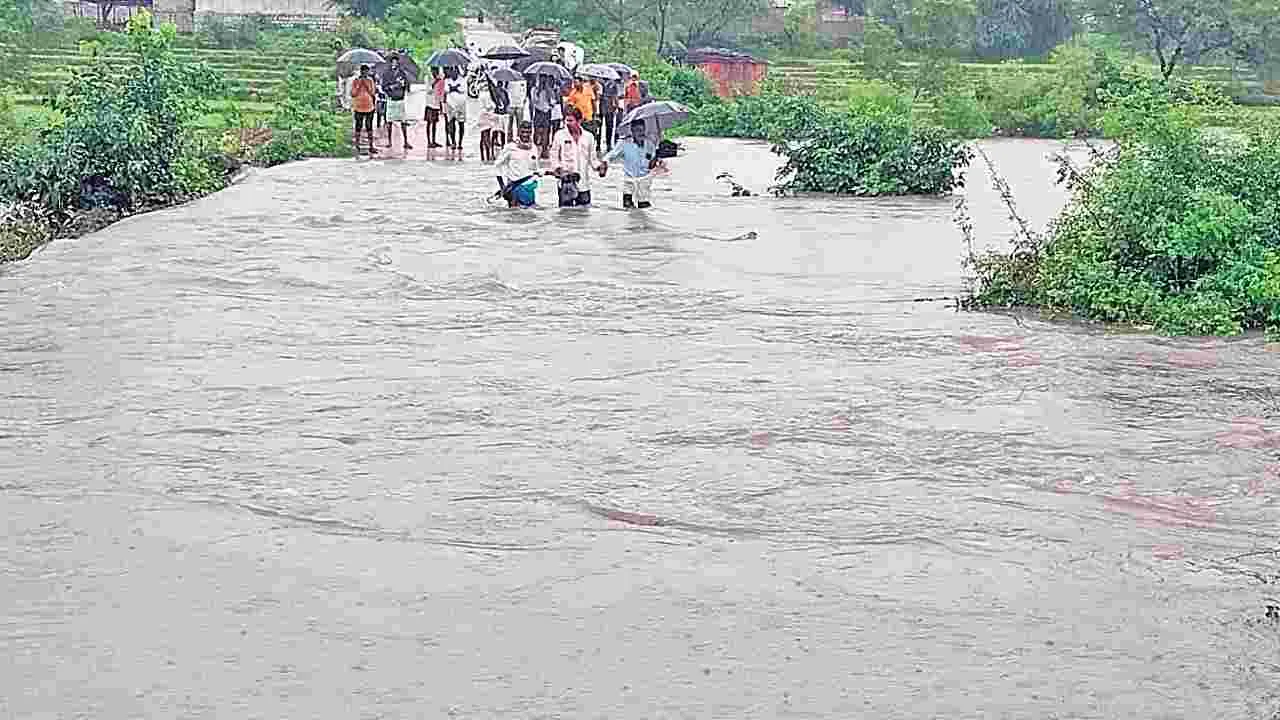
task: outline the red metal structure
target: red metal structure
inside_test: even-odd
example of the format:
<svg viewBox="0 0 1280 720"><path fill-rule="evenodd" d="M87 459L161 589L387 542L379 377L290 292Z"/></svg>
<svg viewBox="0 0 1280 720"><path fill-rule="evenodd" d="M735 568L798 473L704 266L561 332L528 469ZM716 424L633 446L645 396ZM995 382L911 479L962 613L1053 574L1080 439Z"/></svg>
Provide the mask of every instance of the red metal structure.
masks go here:
<svg viewBox="0 0 1280 720"><path fill-rule="evenodd" d="M717 95L723 98L754 94L767 74L767 62L753 57L747 54L724 49L710 48L702 48L688 52L685 58L685 62L696 67L712 81Z"/></svg>

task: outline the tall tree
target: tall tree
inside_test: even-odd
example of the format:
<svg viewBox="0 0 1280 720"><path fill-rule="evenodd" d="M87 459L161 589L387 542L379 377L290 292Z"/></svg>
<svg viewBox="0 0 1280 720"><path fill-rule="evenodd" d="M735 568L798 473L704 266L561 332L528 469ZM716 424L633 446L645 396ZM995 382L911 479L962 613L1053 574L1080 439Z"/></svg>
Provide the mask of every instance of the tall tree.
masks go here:
<svg viewBox="0 0 1280 720"><path fill-rule="evenodd" d="M1238 32L1246 22L1250 8L1244 0L1092 0L1091 13L1104 29L1141 39L1147 43L1159 64L1162 77L1167 81L1183 62L1195 62L1210 52L1236 47Z"/></svg>
<svg viewBox="0 0 1280 720"><path fill-rule="evenodd" d="M972 0L878 0L869 7L870 14L897 32L900 42L905 49L914 53L934 57L953 55L970 47L972 41L977 8Z"/></svg>
<svg viewBox="0 0 1280 720"><path fill-rule="evenodd" d="M1071 37L1075 30L1077 13L1073 3L1068 0L979 0L977 10L975 50L979 56L1006 58L1043 55Z"/></svg>

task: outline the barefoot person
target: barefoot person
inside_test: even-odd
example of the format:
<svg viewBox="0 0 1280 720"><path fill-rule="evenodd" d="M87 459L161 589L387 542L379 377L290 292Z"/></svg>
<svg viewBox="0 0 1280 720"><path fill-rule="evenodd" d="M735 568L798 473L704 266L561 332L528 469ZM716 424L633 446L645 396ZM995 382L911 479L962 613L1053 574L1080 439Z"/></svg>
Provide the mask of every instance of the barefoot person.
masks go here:
<svg viewBox="0 0 1280 720"><path fill-rule="evenodd" d="M565 128L556 133L552 141L553 173L560 179L559 194L559 207L589 206L591 201L590 177L593 171L604 173L608 166L597 161L597 148L594 136L582 127L582 113L578 108L571 106L565 110Z"/></svg>
<svg viewBox="0 0 1280 720"><path fill-rule="evenodd" d="M538 151L532 142L532 124L523 120L519 125L516 141L507 144L498 154L494 169L498 172L499 193L508 203L509 207L530 207L535 204L540 164Z"/></svg>
<svg viewBox="0 0 1280 720"><path fill-rule="evenodd" d="M630 138L618 144L604 157L606 173L609 162L623 159L624 177L622 191L622 204L625 209L646 209L651 207L651 188L652 178L650 172L655 162L656 149L647 139L646 124L644 120L635 120L630 125Z"/></svg>
<svg viewBox="0 0 1280 720"><path fill-rule="evenodd" d="M354 118L354 128L353 141L355 145L355 153L358 158L360 154L360 133L363 127L367 134L369 157L378 153L374 145L374 133L373 129L376 106L376 87L368 65L361 65L359 77L351 84L351 100Z"/></svg>
<svg viewBox="0 0 1280 720"><path fill-rule="evenodd" d="M447 148L458 150L463 148L463 138L465 131L467 98L465 81L456 67L446 67L445 72L445 107Z"/></svg>
<svg viewBox="0 0 1280 720"><path fill-rule="evenodd" d="M438 141L438 129L443 108L444 90L443 80L440 76L439 68L432 66L430 79L426 93L426 106L424 119L426 123L427 146L432 149L441 147Z"/></svg>
<svg viewBox="0 0 1280 720"><path fill-rule="evenodd" d="M392 55L389 59L390 66L384 78L384 86L387 96L387 106L386 115L388 130L388 144L390 144L393 124L399 123L402 131L404 150L411 150L412 146L409 142L407 133L410 120L406 112L406 97L410 84L407 74L401 66L398 55Z"/></svg>

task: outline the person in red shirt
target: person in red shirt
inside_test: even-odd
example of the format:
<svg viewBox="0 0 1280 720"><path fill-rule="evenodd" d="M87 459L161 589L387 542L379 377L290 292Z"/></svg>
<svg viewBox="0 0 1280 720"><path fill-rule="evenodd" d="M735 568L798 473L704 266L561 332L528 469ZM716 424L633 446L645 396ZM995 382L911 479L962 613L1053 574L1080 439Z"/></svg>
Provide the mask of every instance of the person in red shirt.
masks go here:
<svg viewBox="0 0 1280 720"><path fill-rule="evenodd" d="M642 95L639 83L639 76L634 74L628 79L623 96L623 110L628 111L638 105Z"/></svg>
<svg viewBox="0 0 1280 720"><path fill-rule="evenodd" d="M355 145L356 156L360 156L360 132L363 127L367 133L370 157L378 152L374 147L373 133L374 117L376 105L376 91L369 65L362 65L360 69L360 75L353 83L351 89L352 106L354 115L354 126L353 141Z"/></svg>

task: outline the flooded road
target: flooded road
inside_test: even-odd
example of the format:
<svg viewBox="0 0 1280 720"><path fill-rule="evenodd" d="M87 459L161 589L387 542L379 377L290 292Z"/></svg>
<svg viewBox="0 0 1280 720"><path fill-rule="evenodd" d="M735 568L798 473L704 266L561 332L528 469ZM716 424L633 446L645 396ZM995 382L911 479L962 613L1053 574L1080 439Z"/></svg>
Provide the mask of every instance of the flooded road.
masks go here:
<svg viewBox="0 0 1280 720"><path fill-rule="evenodd" d="M723 169L762 193L776 164L762 145L694 139L644 215L617 211L617 174L598 187L593 211L510 211L485 204L492 173L475 163L313 161L276 168L188 206L127 220L88 238L53 243L27 262L0 268L0 504L0 718L1271 718L1280 706L1280 634L1264 608L1277 602L1275 557L1258 552L1280 545L1279 356L1259 339L1180 341L998 315L958 313L947 303L912 300L958 294L961 250L949 200L730 197L712 178ZM1038 223L1059 207L1047 142L995 142L985 145ZM1010 230L979 163L970 174L970 204L979 236L999 244Z"/></svg>

